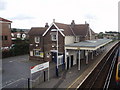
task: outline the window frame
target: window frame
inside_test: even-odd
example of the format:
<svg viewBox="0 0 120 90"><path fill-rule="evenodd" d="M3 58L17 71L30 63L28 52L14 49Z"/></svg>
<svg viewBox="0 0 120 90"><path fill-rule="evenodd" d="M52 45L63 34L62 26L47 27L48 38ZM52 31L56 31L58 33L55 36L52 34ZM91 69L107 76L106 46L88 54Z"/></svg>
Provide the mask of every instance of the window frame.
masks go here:
<svg viewBox="0 0 120 90"><path fill-rule="evenodd" d="M59 55L58 58L58 65L62 65L63 63L63 55Z"/></svg>
<svg viewBox="0 0 120 90"><path fill-rule="evenodd" d="M57 35L56 34L52 34L51 37L52 42L53 41L57 41Z"/></svg>
<svg viewBox="0 0 120 90"><path fill-rule="evenodd" d="M75 42L79 42L79 36L75 36Z"/></svg>
<svg viewBox="0 0 120 90"><path fill-rule="evenodd" d="M42 51L40 50L34 50L34 56L41 57L45 56L44 55Z"/></svg>
<svg viewBox="0 0 120 90"><path fill-rule="evenodd" d="M4 36L4 40L8 40L8 36Z"/></svg>
<svg viewBox="0 0 120 90"><path fill-rule="evenodd" d="M40 43L40 37L39 36L35 36L34 39L35 43Z"/></svg>

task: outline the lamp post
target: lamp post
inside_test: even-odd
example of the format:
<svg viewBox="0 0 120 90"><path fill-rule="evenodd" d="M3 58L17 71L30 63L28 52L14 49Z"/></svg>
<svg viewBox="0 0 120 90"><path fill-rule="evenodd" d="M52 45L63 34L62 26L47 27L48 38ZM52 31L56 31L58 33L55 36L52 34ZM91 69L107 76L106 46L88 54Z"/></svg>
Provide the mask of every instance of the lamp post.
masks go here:
<svg viewBox="0 0 120 90"><path fill-rule="evenodd" d="M57 54L56 57L57 55L57 59L56 72L56 76L58 77L59 76L58 73L58 29L55 30L57 30L57 34L55 35L57 35L56 40L57 38L57 47L56 45L57 49Z"/></svg>

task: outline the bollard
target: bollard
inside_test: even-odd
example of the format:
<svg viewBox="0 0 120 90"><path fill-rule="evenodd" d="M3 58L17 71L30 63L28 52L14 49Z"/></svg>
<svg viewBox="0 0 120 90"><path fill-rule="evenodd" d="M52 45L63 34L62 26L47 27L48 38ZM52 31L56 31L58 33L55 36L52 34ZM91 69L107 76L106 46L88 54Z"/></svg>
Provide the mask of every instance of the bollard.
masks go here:
<svg viewBox="0 0 120 90"><path fill-rule="evenodd" d="M30 78L28 78L28 90L30 90Z"/></svg>
<svg viewBox="0 0 120 90"><path fill-rule="evenodd" d="M46 78L45 77L45 70L44 73L44 83Z"/></svg>
<svg viewBox="0 0 120 90"><path fill-rule="evenodd" d="M56 65L56 74L57 78L59 76L58 73L58 69Z"/></svg>

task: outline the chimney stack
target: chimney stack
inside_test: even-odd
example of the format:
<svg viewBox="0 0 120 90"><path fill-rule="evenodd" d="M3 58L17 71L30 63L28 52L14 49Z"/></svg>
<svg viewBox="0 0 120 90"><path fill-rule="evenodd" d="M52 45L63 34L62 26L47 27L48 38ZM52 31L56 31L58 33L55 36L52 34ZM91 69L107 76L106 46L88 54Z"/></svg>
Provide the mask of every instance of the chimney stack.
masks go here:
<svg viewBox="0 0 120 90"><path fill-rule="evenodd" d="M55 21L55 19L53 19L53 24Z"/></svg>
<svg viewBox="0 0 120 90"><path fill-rule="evenodd" d="M74 27L75 23L74 19L73 21L72 19L71 26L72 27Z"/></svg>
<svg viewBox="0 0 120 90"><path fill-rule="evenodd" d="M45 27L49 27L48 22L47 24L46 22Z"/></svg>

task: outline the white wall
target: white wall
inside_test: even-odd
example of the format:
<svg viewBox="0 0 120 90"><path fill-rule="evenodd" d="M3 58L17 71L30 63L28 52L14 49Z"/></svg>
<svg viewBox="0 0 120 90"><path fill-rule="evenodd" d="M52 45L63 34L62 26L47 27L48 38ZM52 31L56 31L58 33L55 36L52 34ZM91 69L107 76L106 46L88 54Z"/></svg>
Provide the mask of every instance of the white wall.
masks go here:
<svg viewBox="0 0 120 90"><path fill-rule="evenodd" d="M76 51L69 51L69 56L72 55L73 55L73 65L75 65L77 61L77 55ZM70 62L70 64L71 64L71 63Z"/></svg>
<svg viewBox="0 0 120 90"><path fill-rule="evenodd" d="M75 39L74 36L65 36L65 45L74 43Z"/></svg>

